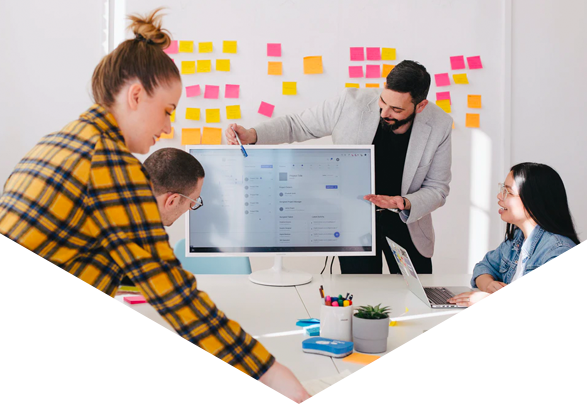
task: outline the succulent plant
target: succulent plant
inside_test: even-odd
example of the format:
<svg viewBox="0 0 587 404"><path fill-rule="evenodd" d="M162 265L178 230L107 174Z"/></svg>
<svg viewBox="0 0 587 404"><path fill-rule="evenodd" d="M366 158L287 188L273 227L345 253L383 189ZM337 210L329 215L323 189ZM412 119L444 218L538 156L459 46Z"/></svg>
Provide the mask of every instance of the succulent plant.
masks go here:
<svg viewBox="0 0 587 404"><path fill-rule="evenodd" d="M391 309L387 306L381 308L381 303L376 306L370 306L372 305L362 306L358 307L358 312L353 315L357 317L364 319L381 319L388 318L388 313Z"/></svg>

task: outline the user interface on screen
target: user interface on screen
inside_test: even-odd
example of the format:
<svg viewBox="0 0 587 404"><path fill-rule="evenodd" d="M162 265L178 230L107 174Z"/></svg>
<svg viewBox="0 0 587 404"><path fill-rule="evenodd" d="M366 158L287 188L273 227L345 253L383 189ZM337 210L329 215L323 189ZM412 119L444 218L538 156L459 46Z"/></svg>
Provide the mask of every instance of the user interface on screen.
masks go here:
<svg viewBox="0 0 587 404"><path fill-rule="evenodd" d="M362 198L372 192L372 158L370 149L314 148L310 149L249 147L246 159L238 147L216 148L190 148L189 152L199 160L205 171L205 178L201 194L205 205L197 211L189 211L188 226L188 237L189 253L296 252L305 253L332 252L351 253L372 252L372 227L373 205Z"/></svg>

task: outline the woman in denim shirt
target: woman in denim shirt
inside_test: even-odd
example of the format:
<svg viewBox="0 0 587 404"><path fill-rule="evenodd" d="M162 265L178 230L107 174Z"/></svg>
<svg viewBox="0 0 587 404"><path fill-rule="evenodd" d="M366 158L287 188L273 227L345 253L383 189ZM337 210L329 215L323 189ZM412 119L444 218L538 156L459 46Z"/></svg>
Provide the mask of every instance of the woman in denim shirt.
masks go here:
<svg viewBox="0 0 587 404"><path fill-rule="evenodd" d="M499 184L498 202L501 219L508 223L505 240L498 248L487 253L481 262L475 266L471 283L472 287L477 287L480 291L466 292L449 299L449 303L455 303L459 306L469 306L480 300L570 249L580 242L577 236L569 210L565 188L561 178L555 170L546 165L534 163L521 163L513 167L507 177L504 184Z"/></svg>

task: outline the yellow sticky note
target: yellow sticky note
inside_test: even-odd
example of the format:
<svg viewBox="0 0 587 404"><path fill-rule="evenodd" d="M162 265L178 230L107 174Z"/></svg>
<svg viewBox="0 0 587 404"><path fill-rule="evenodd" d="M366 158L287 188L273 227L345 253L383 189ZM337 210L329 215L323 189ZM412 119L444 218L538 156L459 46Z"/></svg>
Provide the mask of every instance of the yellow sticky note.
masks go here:
<svg viewBox="0 0 587 404"><path fill-rule="evenodd" d="M179 52L182 53L193 53L194 46L194 42L192 41L179 41Z"/></svg>
<svg viewBox="0 0 587 404"><path fill-rule="evenodd" d="M218 109L206 109L206 123L220 123L220 110Z"/></svg>
<svg viewBox="0 0 587 404"><path fill-rule="evenodd" d="M394 48L381 48L381 60L396 60L396 49Z"/></svg>
<svg viewBox="0 0 587 404"><path fill-rule="evenodd" d="M237 53L237 41L223 41L223 53Z"/></svg>
<svg viewBox="0 0 587 404"><path fill-rule="evenodd" d="M381 77L382 77L386 78L391 71L395 66L396 65L391 65L383 64L382 66L382 70Z"/></svg>
<svg viewBox="0 0 587 404"><path fill-rule="evenodd" d="M350 355L345 357L342 362L348 362L360 364L365 365L369 364L380 358L380 356L364 354L355 352Z"/></svg>
<svg viewBox="0 0 587 404"><path fill-rule="evenodd" d="M217 59L216 62L216 70L219 71L224 71L229 72L230 70L230 59Z"/></svg>
<svg viewBox="0 0 587 404"><path fill-rule="evenodd" d="M200 42L199 45L199 53L209 53L213 52L213 43L211 42Z"/></svg>
<svg viewBox="0 0 587 404"><path fill-rule="evenodd" d="M397 321L391 321L390 323L390 327L393 327L397 325Z"/></svg>
<svg viewBox="0 0 587 404"><path fill-rule="evenodd" d="M380 87L378 83L366 83L366 85L364 85L368 88L378 88Z"/></svg>
<svg viewBox="0 0 587 404"><path fill-rule="evenodd" d="M198 60L197 63L197 73L202 73L211 72L211 60Z"/></svg>
<svg viewBox="0 0 587 404"><path fill-rule="evenodd" d="M297 93L297 83L295 82L283 82L283 95L296 95Z"/></svg>
<svg viewBox="0 0 587 404"><path fill-rule="evenodd" d="M464 74L454 74L453 77L455 84L469 84L466 73L462 73Z"/></svg>
<svg viewBox="0 0 587 404"><path fill-rule="evenodd" d="M185 118L187 119L194 120L200 120L200 108L186 108L186 114Z"/></svg>
<svg viewBox="0 0 587 404"><path fill-rule="evenodd" d="M307 57L304 57L304 74L322 74L323 72L322 56L311 56Z"/></svg>
<svg viewBox="0 0 587 404"><path fill-rule="evenodd" d="M537 370L542 376L554 382L560 382L566 380L579 380L579 376L578 376L566 368L560 368L558 369L547 369Z"/></svg>
<svg viewBox="0 0 587 404"><path fill-rule="evenodd" d="M160 138L161 139L173 139L174 137L174 129L172 126L170 133L168 133L162 132Z"/></svg>
<svg viewBox="0 0 587 404"><path fill-rule="evenodd" d="M346 82L345 87L350 88L360 88L360 87L359 83L347 83Z"/></svg>
<svg viewBox="0 0 587 404"><path fill-rule="evenodd" d="M170 119L172 123L175 122L176 113L176 109L175 111L174 109L170 116Z"/></svg>
<svg viewBox="0 0 587 404"><path fill-rule="evenodd" d="M201 129L199 128L182 128L182 145L194 145L201 144Z"/></svg>
<svg viewBox="0 0 587 404"><path fill-rule="evenodd" d="M213 145L217 145L221 144L222 136L222 129L218 128L203 127L203 131L202 144Z"/></svg>
<svg viewBox="0 0 587 404"><path fill-rule="evenodd" d="M268 64L268 75L282 75L282 62L273 62L269 61Z"/></svg>
<svg viewBox="0 0 587 404"><path fill-rule="evenodd" d="M481 95L468 95L468 108L482 108Z"/></svg>
<svg viewBox="0 0 587 404"><path fill-rule="evenodd" d="M446 99L447 100L438 100L437 99L436 104L447 113L451 113L451 107L450 100Z"/></svg>
<svg viewBox="0 0 587 404"><path fill-rule="evenodd" d="M194 74L196 71L196 65L195 61L182 61L181 64L181 73L184 74Z"/></svg>
<svg viewBox="0 0 587 404"><path fill-rule="evenodd" d="M226 106L226 109L227 119L241 119L241 114L240 105L235 105L233 106Z"/></svg>
<svg viewBox="0 0 587 404"><path fill-rule="evenodd" d="M466 127L471 128L479 128L480 126L480 114L473 114L467 113L466 116Z"/></svg>

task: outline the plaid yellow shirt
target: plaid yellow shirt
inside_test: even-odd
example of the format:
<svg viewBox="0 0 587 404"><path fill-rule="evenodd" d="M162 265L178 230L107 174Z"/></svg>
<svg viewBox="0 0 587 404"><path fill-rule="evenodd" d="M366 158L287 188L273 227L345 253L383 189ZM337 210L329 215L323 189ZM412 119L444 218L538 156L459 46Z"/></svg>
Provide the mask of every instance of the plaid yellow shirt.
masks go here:
<svg viewBox="0 0 587 404"><path fill-rule="evenodd" d="M124 275L130 278L149 302L173 327L180 335L221 359L257 379L274 363L275 359L263 346L217 308L206 293L198 290L195 277L183 269L173 253L163 226L148 175L142 165L129 151L113 116L99 105L95 105L59 132L45 136L18 164L6 183L0 202L0 233L62 268L105 293L114 296Z"/></svg>

